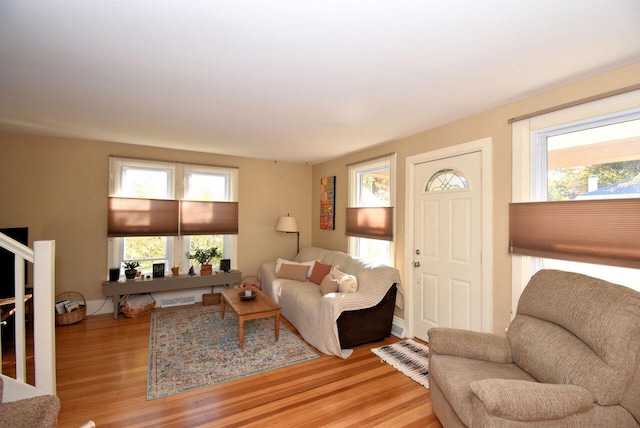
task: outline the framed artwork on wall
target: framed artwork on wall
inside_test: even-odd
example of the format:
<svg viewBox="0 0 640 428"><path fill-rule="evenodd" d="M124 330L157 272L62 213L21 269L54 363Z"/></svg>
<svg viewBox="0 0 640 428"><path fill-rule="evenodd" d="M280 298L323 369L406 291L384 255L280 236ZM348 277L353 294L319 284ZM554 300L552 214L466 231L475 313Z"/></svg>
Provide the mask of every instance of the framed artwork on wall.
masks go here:
<svg viewBox="0 0 640 428"><path fill-rule="evenodd" d="M320 194L320 229L331 230L335 230L335 192L336 176L329 176L321 179Z"/></svg>

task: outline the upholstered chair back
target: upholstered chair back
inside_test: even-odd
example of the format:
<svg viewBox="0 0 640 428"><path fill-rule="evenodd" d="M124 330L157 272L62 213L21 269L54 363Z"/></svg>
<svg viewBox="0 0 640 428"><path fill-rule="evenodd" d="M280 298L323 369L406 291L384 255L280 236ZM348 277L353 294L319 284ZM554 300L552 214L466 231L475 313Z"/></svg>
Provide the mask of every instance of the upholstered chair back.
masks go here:
<svg viewBox="0 0 640 428"><path fill-rule="evenodd" d="M622 405L640 422L640 293L626 287L578 274L552 270L541 270L531 279L520 298L516 315L508 329L507 336L510 341L514 363L541 382L578 385L592 392L595 401L601 405Z"/></svg>

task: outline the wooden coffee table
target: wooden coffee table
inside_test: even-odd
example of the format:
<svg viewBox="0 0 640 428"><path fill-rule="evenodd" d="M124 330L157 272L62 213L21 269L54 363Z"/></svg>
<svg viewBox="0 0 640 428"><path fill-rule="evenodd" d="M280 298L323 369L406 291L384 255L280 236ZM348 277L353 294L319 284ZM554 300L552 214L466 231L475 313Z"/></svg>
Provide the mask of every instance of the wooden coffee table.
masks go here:
<svg viewBox="0 0 640 428"><path fill-rule="evenodd" d="M238 316L239 320L239 344L242 350L244 346L244 321L273 316L275 317L275 340L277 341L279 337L279 330L280 306L269 298L266 294L254 287L251 287L226 289L221 292L221 317L224 318L227 303ZM242 300L239 295L246 290L252 290L258 294L253 300Z"/></svg>

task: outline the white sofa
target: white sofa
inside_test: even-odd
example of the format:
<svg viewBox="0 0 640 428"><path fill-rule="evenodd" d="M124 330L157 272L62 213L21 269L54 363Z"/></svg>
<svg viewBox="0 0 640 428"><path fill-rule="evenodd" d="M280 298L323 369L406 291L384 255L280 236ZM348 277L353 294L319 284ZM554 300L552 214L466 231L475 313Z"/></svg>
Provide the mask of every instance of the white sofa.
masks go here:
<svg viewBox="0 0 640 428"><path fill-rule="evenodd" d="M403 307L403 296L399 271L393 267L369 264L342 252L313 247L307 247L302 249L293 262L312 262L316 260L357 278L357 290L353 292L336 292L323 295L318 284L311 282L308 278L304 281L277 277L275 261L265 263L260 267L259 276L262 290L281 306L281 314L294 325L303 338L322 353L347 358L353 351L347 348L367 342L380 340L390 335L394 306Z"/></svg>

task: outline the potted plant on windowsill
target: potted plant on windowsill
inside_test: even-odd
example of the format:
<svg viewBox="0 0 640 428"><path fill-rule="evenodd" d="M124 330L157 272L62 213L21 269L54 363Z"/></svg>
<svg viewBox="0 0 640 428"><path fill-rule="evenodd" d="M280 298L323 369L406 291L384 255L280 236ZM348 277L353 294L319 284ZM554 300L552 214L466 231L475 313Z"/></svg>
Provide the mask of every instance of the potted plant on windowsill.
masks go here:
<svg viewBox="0 0 640 428"><path fill-rule="evenodd" d="M135 279L137 275L137 269L139 266L139 262L135 261L126 261L125 263L124 261L124 265L125 271L124 269L126 279L128 280Z"/></svg>
<svg viewBox="0 0 640 428"><path fill-rule="evenodd" d="M177 264L171 267L172 275L175 277L179 276L180 266L181 265Z"/></svg>
<svg viewBox="0 0 640 428"><path fill-rule="evenodd" d="M195 260L200 263L201 267L201 275L212 275L212 266L209 262L214 258L220 258L222 255L217 247L215 246L205 249L197 248L194 253L186 253L186 257L191 260Z"/></svg>

